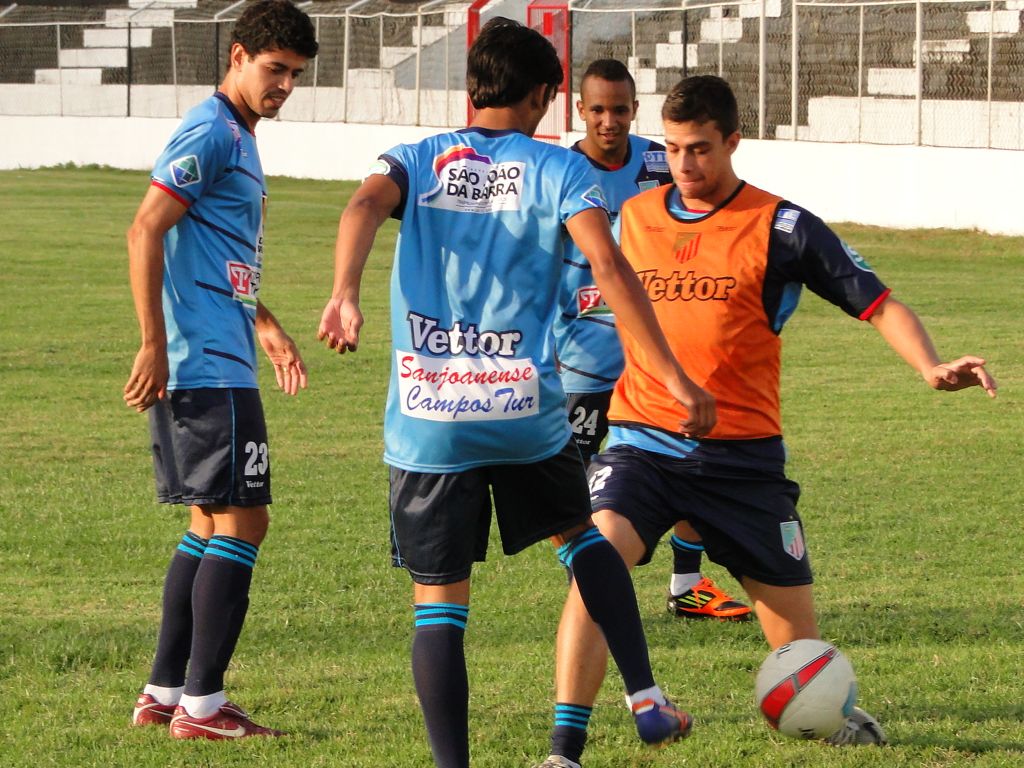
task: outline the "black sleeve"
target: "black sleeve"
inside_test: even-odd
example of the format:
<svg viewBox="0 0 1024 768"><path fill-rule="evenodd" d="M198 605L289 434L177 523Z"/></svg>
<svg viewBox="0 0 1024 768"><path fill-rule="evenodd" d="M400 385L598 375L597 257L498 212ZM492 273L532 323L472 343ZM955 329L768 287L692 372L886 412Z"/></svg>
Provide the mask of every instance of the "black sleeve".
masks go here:
<svg viewBox="0 0 1024 768"><path fill-rule="evenodd" d="M391 217L401 221L408 197L409 187L409 179L407 171L404 167L397 159L390 155L386 154L381 154L378 159L387 168L386 173L382 167L380 171L389 178L399 187L401 195L400 202L391 213Z"/></svg>
<svg viewBox="0 0 1024 768"><path fill-rule="evenodd" d="M769 283L779 285L793 283L806 285L810 290L854 317L865 320L890 292L862 257L841 239L818 217L806 210L787 201L783 201L777 206L770 234L768 265L766 280L766 304L769 297Z"/></svg>

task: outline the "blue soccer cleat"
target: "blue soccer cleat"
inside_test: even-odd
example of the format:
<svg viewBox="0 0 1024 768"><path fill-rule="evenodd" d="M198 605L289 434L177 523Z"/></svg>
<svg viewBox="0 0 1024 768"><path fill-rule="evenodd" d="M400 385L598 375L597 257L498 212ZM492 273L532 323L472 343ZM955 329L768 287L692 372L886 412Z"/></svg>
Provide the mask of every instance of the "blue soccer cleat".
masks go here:
<svg viewBox="0 0 1024 768"><path fill-rule="evenodd" d="M667 700L663 706L648 698L631 706L638 734L642 741L650 745L667 744L689 736L694 720L690 714L679 709L671 702Z"/></svg>

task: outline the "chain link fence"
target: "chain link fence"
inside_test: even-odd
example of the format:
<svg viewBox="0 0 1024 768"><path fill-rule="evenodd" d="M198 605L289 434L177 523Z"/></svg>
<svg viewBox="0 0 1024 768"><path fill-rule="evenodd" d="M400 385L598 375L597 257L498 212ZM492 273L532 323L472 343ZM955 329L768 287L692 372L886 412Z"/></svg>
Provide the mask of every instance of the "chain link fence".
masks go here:
<svg viewBox="0 0 1024 768"><path fill-rule="evenodd" d="M731 81L740 103L743 134L766 139L1024 149L1024 0L888 0L882 1L734 0L729 2L573 0L564 4L571 20L571 91L577 93L581 74L593 58L614 57L626 62L636 78L641 103L637 131L658 135L661 97L679 78L694 74L717 74ZM232 25L243 3L226 0L201 0L196 8L122 7L0 8L0 114L177 117L207 95L223 76ZM465 63L469 3L438 0L400 4L383 0L319 1L305 7L316 25L320 52L280 115L285 120L458 127L466 124ZM564 130L581 129L568 98L553 122Z"/></svg>

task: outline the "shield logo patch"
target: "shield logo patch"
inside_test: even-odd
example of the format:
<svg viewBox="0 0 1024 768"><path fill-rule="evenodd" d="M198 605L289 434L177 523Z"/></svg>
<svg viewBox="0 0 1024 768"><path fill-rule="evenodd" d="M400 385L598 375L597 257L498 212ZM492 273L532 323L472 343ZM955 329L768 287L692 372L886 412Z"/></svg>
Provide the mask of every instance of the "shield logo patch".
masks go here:
<svg viewBox="0 0 1024 768"><path fill-rule="evenodd" d="M788 521L780 524L781 537L784 550L792 557L797 560L803 559L806 549L801 526L798 521Z"/></svg>

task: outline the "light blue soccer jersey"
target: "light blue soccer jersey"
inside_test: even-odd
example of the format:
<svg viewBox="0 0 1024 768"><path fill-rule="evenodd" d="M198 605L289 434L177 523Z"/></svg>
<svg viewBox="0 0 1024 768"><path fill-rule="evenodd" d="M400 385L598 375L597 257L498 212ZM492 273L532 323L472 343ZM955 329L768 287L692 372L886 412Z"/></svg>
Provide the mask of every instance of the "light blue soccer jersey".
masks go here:
<svg viewBox="0 0 1024 768"><path fill-rule="evenodd" d="M601 297L586 259L572 243L566 253L559 301L561 310L556 318L554 327L558 365L564 390L569 393L598 392L611 390L623 369L624 359L615 326L615 318ZM672 182L666 159L664 146L650 140L630 135L626 161L620 169L609 169L590 161L598 172L598 178L614 222L624 202L644 190ZM576 144L572 150L585 157Z"/></svg>
<svg viewBox="0 0 1024 768"><path fill-rule="evenodd" d="M485 465L534 462L550 457L566 446L571 434L564 412L565 397L556 370L551 329L557 306L558 285L568 236L563 224L582 210L606 207L594 173L582 156L513 132L470 128L399 146L382 155L377 172L388 174L402 189L404 199L395 214L401 221L391 285L393 360L385 420L385 461L397 467L422 472L454 472Z"/></svg>
<svg viewBox="0 0 1024 768"><path fill-rule="evenodd" d="M165 260L163 298L170 371L168 389L257 387L254 327L262 264L263 233L266 187L255 139L226 97L218 92L189 111L157 160L152 175L152 182L189 208L164 238Z"/></svg>

